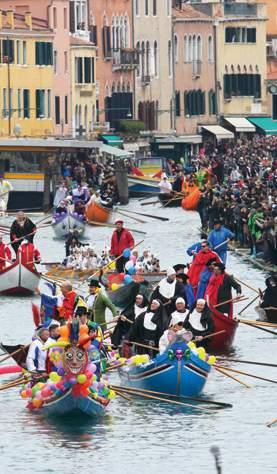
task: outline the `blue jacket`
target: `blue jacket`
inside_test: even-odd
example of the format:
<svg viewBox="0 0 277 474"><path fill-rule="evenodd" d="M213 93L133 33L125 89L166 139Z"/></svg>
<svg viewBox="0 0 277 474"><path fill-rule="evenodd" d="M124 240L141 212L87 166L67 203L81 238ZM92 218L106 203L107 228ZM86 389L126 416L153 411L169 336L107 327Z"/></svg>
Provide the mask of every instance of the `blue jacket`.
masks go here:
<svg viewBox="0 0 277 474"><path fill-rule="evenodd" d="M201 249L201 244L202 244L201 242L197 242L187 249L187 254L190 256L194 256L193 252L194 252L198 253Z"/></svg>
<svg viewBox="0 0 277 474"><path fill-rule="evenodd" d="M192 285L188 283L189 284L184 285L184 293L185 299L189 308L190 310L195 302L195 298L193 290Z"/></svg>
<svg viewBox="0 0 277 474"><path fill-rule="evenodd" d="M201 272L197 291L196 300L202 298L200 299L204 298L205 292L208 285L210 279L213 273L212 271L211 271L207 268L206 268Z"/></svg>
<svg viewBox="0 0 277 474"><path fill-rule="evenodd" d="M210 232L207 239L210 245L211 249L217 251L216 247L228 239L232 239L234 236L233 232L223 226L218 230L214 230ZM224 243L226 244L220 246L218 249L219 252L226 251L227 251L227 243Z"/></svg>

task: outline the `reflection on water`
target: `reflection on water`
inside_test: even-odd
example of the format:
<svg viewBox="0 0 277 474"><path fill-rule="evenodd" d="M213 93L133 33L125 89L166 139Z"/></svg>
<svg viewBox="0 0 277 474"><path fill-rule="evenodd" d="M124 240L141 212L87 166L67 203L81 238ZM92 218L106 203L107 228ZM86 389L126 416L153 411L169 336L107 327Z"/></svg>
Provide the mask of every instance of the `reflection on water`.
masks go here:
<svg viewBox="0 0 277 474"><path fill-rule="evenodd" d="M0 472L11 474L19 470L23 474L33 474L86 472L120 474L127 472L134 474L165 474L183 471L187 474L215 473L214 460L209 449L214 444L220 447L224 474L250 473L255 474L276 472L274 449L277 430L265 428L265 423L277 416L275 385L252 379L243 379L253 387L248 389L212 371L205 389L205 398L231 403L234 408L223 410L186 408L148 400L134 398L131 403L118 397L112 402L104 418L95 420L72 416L61 419L46 419L24 409L25 402L20 399L16 388L0 392L0 415L1 425L0 452ZM189 260L184 252L188 245L199 240L198 228L199 222L196 214L184 212L180 209L166 209L158 210L152 208L146 211L171 217L171 222L153 222L142 225L130 224L132 228L148 231L144 242L140 249L149 248L158 255L164 269L167 265ZM9 343L29 342L33 329L30 302L39 298L11 298L1 297L0 312L0 340ZM245 326L238 329L235 344L235 355L244 359L269 361L277 363L276 353L276 341L274 337ZM64 255L64 242L53 240L51 229L43 229L39 235L36 242L41 251L44 261L59 261ZM230 254L229 259L229 271L256 288L264 288L264 275ZM109 244L111 229L90 227L87 232L87 239L99 249ZM273 368L239 366L239 369L277 380L277 371ZM249 320L256 316L252 306L245 314ZM138 202L131 202L130 207L141 210ZM253 293L245 287L244 294L253 298ZM118 382L117 374L112 374L113 382ZM237 311L244 306L244 302L236 306Z"/></svg>

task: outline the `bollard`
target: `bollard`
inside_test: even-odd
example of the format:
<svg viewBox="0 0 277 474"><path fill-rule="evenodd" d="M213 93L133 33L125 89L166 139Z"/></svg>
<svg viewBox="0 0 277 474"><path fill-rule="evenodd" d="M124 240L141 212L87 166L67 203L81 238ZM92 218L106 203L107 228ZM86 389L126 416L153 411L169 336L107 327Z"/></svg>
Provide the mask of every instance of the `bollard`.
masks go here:
<svg viewBox="0 0 277 474"><path fill-rule="evenodd" d="M128 178L127 172L128 173L127 167L125 164L124 160L116 160L115 163L115 173L118 192L120 203L121 204L128 204L129 200Z"/></svg>

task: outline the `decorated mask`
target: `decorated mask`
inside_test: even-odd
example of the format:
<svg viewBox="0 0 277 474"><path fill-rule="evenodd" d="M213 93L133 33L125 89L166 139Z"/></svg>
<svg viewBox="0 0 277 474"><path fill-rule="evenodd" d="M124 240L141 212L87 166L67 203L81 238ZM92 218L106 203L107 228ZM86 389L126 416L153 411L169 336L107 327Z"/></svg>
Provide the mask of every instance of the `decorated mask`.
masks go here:
<svg viewBox="0 0 277 474"><path fill-rule="evenodd" d="M80 374L84 372L87 364L88 364L88 357L86 351L81 347L76 346L72 345L64 349L63 360L65 373L71 376L75 376Z"/></svg>

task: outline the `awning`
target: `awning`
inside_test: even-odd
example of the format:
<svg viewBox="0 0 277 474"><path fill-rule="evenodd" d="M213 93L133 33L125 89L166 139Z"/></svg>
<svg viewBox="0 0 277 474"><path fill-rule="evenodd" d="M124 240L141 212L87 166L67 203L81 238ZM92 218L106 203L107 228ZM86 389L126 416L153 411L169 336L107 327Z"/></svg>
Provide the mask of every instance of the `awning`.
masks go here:
<svg viewBox="0 0 277 474"><path fill-rule="evenodd" d="M193 144L197 144L202 143L202 136L200 135L183 135L181 136L175 136L163 137L155 138L155 143L162 144L178 144L182 143Z"/></svg>
<svg viewBox="0 0 277 474"><path fill-rule="evenodd" d="M266 135L277 135L277 121L274 121L272 118L268 117L248 117L248 120L254 124L259 130L257 130Z"/></svg>
<svg viewBox="0 0 277 474"><path fill-rule="evenodd" d="M211 133L216 136L217 140L228 139L232 139L234 138L234 134L230 131L221 126L217 125L202 125L202 129L207 132Z"/></svg>
<svg viewBox="0 0 277 474"><path fill-rule="evenodd" d="M100 134L100 139L106 144L112 146L118 147L123 145L123 140L118 136L114 135L102 134L101 136Z"/></svg>
<svg viewBox="0 0 277 474"><path fill-rule="evenodd" d="M246 118L242 117L224 117L225 121L226 121L235 128L236 132L240 132L247 133L252 132L250 133L255 133L256 130L254 125L247 120Z"/></svg>
<svg viewBox="0 0 277 474"><path fill-rule="evenodd" d="M123 158L127 158L131 156L130 153L125 150L122 150L118 148L104 144L102 144L102 145L100 148L100 152L106 153L114 158L118 158L119 159Z"/></svg>
<svg viewBox="0 0 277 474"><path fill-rule="evenodd" d="M136 143L124 143L124 150L128 152L134 152L139 151L139 145Z"/></svg>

